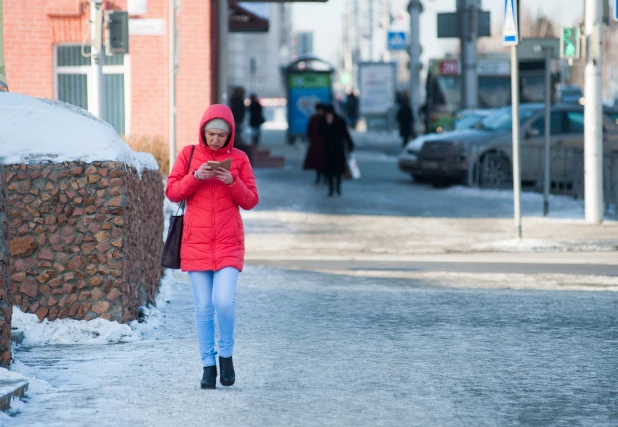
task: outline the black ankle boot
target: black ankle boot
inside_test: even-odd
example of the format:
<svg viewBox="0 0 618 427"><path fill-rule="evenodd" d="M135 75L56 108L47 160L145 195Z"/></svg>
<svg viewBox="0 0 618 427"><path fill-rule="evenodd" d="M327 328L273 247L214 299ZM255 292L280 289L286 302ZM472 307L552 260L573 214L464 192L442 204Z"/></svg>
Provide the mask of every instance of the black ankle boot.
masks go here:
<svg viewBox="0 0 618 427"><path fill-rule="evenodd" d="M215 364L214 366L203 367L203 377L201 381L201 389L215 389L216 387L217 368Z"/></svg>
<svg viewBox="0 0 618 427"><path fill-rule="evenodd" d="M232 357L226 358L219 356L219 364L221 372L220 381L222 386L230 386L234 384L235 380L235 374Z"/></svg>

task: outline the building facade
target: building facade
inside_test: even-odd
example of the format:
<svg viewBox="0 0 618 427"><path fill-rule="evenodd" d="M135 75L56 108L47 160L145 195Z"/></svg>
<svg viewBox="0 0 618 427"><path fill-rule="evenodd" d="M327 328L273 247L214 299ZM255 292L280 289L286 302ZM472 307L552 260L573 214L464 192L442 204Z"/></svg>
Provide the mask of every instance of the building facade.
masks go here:
<svg viewBox="0 0 618 427"><path fill-rule="evenodd" d="M246 94L254 93L261 98L281 98L286 96L282 68L290 62L291 17L289 5L272 3L267 6L267 12L263 18L268 20L268 32L242 32L228 34L228 93L235 87L243 87Z"/></svg>
<svg viewBox="0 0 618 427"><path fill-rule="evenodd" d="M6 72L10 90L36 97L56 99L74 104L88 110L93 108L89 21L91 4L85 0L4 0L4 27ZM102 2L105 10L130 10L129 28L130 40L128 54L104 57L105 106L104 117L121 135L154 138L168 142L170 109L169 60L170 45L168 0L117 0ZM177 12L177 59L176 122L178 151L183 145L195 143L200 119L204 111L214 100L212 67L213 59L213 46L218 42L212 31L211 4L217 0L181 0Z"/></svg>

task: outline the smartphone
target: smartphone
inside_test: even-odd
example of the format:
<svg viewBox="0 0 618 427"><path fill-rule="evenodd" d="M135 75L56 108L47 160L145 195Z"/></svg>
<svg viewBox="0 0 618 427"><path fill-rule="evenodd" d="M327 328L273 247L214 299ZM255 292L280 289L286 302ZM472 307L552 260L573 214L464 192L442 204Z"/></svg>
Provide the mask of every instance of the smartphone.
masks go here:
<svg viewBox="0 0 618 427"><path fill-rule="evenodd" d="M207 164L209 166L213 169L217 169L221 168L225 169L229 171L231 167L232 159L230 158L231 159L226 159L220 162L214 161L208 161Z"/></svg>

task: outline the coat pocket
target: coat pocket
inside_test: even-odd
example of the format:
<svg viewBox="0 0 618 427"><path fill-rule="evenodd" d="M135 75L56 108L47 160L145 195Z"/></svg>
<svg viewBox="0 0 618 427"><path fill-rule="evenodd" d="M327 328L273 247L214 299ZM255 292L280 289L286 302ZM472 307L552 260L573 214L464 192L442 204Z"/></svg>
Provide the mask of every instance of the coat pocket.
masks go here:
<svg viewBox="0 0 618 427"><path fill-rule="evenodd" d="M192 217L188 217L185 215L184 219L184 223L182 239L182 243L185 243L189 241L190 235L191 233Z"/></svg>
<svg viewBox="0 0 618 427"><path fill-rule="evenodd" d="M238 242L244 244L244 228L242 219L239 214L236 218L236 234Z"/></svg>

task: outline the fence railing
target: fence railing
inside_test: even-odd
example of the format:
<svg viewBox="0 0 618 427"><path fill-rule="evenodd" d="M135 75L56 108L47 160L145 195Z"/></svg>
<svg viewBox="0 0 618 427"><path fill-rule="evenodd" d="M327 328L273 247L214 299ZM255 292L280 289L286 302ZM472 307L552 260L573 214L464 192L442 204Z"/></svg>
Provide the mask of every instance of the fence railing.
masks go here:
<svg viewBox="0 0 618 427"><path fill-rule="evenodd" d="M583 199L585 194L584 175L584 152L581 148L552 147L550 164L551 188L550 193L555 194L568 195L576 198ZM474 167L468 167L468 185L490 188L508 188L512 186L511 167L508 163L508 176L502 182L498 179L489 180L483 179L484 173L489 168L493 169L494 177L496 172L496 159L489 156L478 156L482 153L483 147L472 143L468 148L467 157ZM603 180L605 215L618 218L618 153L604 153L603 164ZM545 156L544 146L526 147L521 152L522 170L526 169L522 176L522 181L534 182L534 191L543 191L544 182Z"/></svg>

